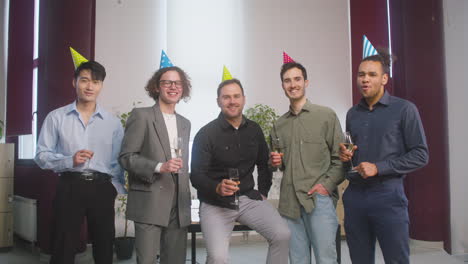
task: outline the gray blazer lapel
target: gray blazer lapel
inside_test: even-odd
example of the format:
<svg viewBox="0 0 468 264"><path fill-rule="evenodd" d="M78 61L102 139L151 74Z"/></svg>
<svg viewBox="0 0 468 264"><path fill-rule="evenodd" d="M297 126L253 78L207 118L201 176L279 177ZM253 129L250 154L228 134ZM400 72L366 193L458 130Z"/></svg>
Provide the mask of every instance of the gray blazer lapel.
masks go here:
<svg viewBox="0 0 468 264"><path fill-rule="evenodd" d="M170 142L169 141L167 129L162 113L160 110L159 105L157 102L153 107L154 111L154 119L153 123L156 133L163 148L163 150L167 160L170 160L171 158Z"/></svg>

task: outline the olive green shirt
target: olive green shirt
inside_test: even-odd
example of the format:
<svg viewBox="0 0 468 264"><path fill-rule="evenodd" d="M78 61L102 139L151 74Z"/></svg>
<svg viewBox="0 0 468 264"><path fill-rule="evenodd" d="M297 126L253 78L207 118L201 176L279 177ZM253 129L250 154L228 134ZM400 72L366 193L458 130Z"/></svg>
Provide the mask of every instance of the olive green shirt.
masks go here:
<svg viewBox="0 0 468 264"><path fill-rule="evenodd" d="M306 193L316 184L322 184L333 197L336 202L337 196L336 188L344 179L344 172L342 164L339 158L339 143L342 142L343 133L338 119L334 111L327 107L312 104L307 100L300 113L296 115L290 110L278 119L271 132L271 138L280 138L280 151L284 153L282 166L280 169L284 171L281 185L279 205L279 213L284 216L295 219L300 218L300 208L302 205L307 213L312 212L315 202L315 195L310 196Z"/></svg>

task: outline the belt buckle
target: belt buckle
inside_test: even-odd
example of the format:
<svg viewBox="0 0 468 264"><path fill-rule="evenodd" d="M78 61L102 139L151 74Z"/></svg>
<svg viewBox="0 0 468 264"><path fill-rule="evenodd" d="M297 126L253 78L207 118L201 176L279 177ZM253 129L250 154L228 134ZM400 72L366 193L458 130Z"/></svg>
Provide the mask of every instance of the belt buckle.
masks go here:
<svg viewBox="0 0 468 264"><path fill-rule="evenodd" d="M89 181L95 180L94 179L93 174L89 172L84 172L82 175L84 180Z"/></svg>

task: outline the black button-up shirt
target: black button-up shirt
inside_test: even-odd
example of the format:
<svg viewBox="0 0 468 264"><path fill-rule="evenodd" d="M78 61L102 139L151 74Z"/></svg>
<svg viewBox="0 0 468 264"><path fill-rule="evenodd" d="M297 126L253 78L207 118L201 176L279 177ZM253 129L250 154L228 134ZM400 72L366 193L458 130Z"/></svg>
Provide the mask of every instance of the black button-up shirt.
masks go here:
<svg viewBox="0 0 468 264"><path fill-rule="evenodd" d="M222 113L217 118L201 128L195 137L192 148L191 175L191 180L192 184L197 190L200 201L223 207L233 208L231 204L234 200L234 196L222 197L216 193L216 186L224 179L229 179L227 168L237 168L239 171L240 183L239 187L241 195L245 195L252 199L262 200L260 193L267 197L267 195L272 183L272 173L268 166L269 154L268 148L262 130L258 124L244 117L239 129L234 128L224 117ZM258 187L259 191L254 190L255 182L252 173L256 164L258 175Z"/></svg>
<svg viewBox="0 0 468 264"><path fill-rule="evenodd" d="M370 110L364 98L356 105L351 108L347 113L346 124L347 131L350 131L353 141L358 147L353 157L353 165L356 166L363 162L368 162L376 164L378 171L377 177L371 177L366 180L362 179L358 174L348 174L348 178L353 182L370 182L379 180L379 177L400 177L421 167L427 164L428 160L428 149L424 131L418 110L414 104L406 100L390 95L386 90L384 95L374 106L372 110Z"/></svg>

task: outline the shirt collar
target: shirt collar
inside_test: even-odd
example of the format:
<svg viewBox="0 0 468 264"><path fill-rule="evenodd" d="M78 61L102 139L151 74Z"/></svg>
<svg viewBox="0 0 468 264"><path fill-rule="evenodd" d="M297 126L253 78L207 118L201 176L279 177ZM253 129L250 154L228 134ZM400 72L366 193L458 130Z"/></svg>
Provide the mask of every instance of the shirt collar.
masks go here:
<svg viewBox="0 0 468 264"><path fill-rule="evenodd" d="M220 125L223 129L234 128L225 118L222 112L220 112L220 114L218 116L218 120L220 124ZM248 124L248 119L243 115L242 114L242 119L241 123L239 127L240 128Z"/></svg>
<svg viewBox="0 0 468 264"><path fill-rule="evenodd" d="M312 110L312 104L307 98L306 101L301 110L297 115L298 115L302 112L304 111L309 112L313 111ZM290 106L288 111L287 113L288 117L292 116L296 116L291 108L291 106Z"/></svg>
<svg viewBox="0 0 468 264"><path fill-rule="evenodd" d="M385 89L384 94L380 99L375 105L379 105L379 104L384 106L388 106L390 103L390 94ZM361 98L360 103L359 101L358 105L367 109L369 108L369 107L365 99L366 98Z"/></svg>
<svg viewBox="0 0 468 264"><path fill-rule="evenodd" d="M67 115L68 114L72 113L79 114L79 113L76 106L76 99L73 103L69 104L66 113L67 111ZM102 107L101 107L97 102L95 111L92 116L97 116L101 118L102 119L104 119L104 116Z"/></svg>

